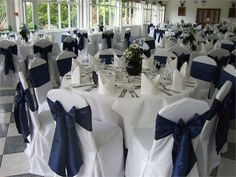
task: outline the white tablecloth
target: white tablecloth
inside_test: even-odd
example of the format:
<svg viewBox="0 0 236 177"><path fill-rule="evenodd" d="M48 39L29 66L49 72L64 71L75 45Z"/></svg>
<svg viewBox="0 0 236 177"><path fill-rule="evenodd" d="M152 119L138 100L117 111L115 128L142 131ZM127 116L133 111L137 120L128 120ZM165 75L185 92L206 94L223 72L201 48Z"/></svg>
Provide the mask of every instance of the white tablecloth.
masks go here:
<svg viewBox="0 0 236 177"><path fill-rule="evenodd" d="M119 98L122 88L120 88L118 83L115 95L100 95L98 92L98 88L93 89L91 92L86 92L85 89L89 87L81 87L73 88L71 83L71 79L64 77L62 83L61 87L77 93L82 94L89 104L91 106L93 119L97 119L119 125L123 130L126 145L127 149L129 147L130 139L132 132L138 127L155 127L155 121L158 111L165 106L182 98L192 96L197 87L197 83L195 81L194 87L185 86L185 89L181 93L177 94L169 92L173 95L169 96L162 92L156 95L148 96L142 96L140 93L140 88L134 91L140 96L137 98L132 96L127 92L124 98Z"/></svg>

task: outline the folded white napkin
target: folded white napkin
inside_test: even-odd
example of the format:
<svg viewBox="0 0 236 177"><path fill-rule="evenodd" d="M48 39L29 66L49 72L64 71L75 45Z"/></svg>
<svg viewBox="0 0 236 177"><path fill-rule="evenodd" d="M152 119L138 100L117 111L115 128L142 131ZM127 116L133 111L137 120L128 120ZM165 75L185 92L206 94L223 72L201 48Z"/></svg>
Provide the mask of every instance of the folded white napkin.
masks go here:
<svg viewBox="0 0 236 177"><path fill-rule="evenodd" d="M99 59L100 58L97 58L93 56L92 56L89 54L88 53L89 65L92 67L98 66L100 62Z"/></svg>
<svg viewBox="0 0 236 177"><path fill-rule="evenodd" d="M181 66L180 70L180 74L181 73L183 77L185 82L187 81L190 75L190 69L187 62L186 62Z"/></svg>
<svg viewBox="0 0 236 177"><path fill-rule="evenodd" d="M72 59L71 69L71 73L73 73L75 68L78 67L80 67L80 70L82 66L79 60L77 59Z"/></svg>
<svg viewBox="0 0 236 177"><path fill-rule="evenodd" d="M114 94L115 92L115 76L113 76L109 78L104 75L101 71L98 71L98 87L99 85L98 90L99 94L106 95Z"/></svg>
<svg viewBox="0 0 236 177"><path fill-rule="evenodd" d="M176 57L173 61L169 56L167 59L167 64L166 65L168 72L172 74L173 72L177 67L177 59Z"/></svg>
<svg viewBox="0 0 236 177"><path fill-rule="evenodd" d="M114 52L114 63L113 63L115 67L123 67L125 64L125 58L123 56L119 58Z"/></svg>
<svg viewBox="0 0 236 177"><path fill-rule="evenodd" d="M199 53L202 54L206 54L207 52L206 44L202 42L201 44L201 48Z"/></svg>
<svg viewBox="0 0 236 177"><path fill-rule="evenodd" d="M151 80L143 73L141 75L141 94L144 95L154 95L158 94L159 90L160 75L158 74L155 78Z"/></svg>
<svg viewBox="0 0 236 177"><path fill-rule="evenodd" d="M72 71L71 80L72 84L79 85L80 85L81 81L81 70L80 66L76 66L74 69L73 73Z"/></svg>
<svg viewBox="0 0 236 177"><path fill-rule="evenodd" d="M161 48L165 48L165 37L164 37L160 39L159 44L160 49Z"/></svg>
<svg viewBox="0 0 236 177"><path fill-rule="evenodd" d="M183 90L185 86L185 82L183 77L181 73L176 69L175 69L173 73L173 75L172 88L175 90L179 90L179 91Z"/></svg>
<svg viewBox="0 0 236 177"><path fill-rule="evenodd" d="M216 49L220 49L221 47L221 45L220 41L216 41L216 42L213 49L216 50Z"/></svg>
<svg viewBox="0 0 236 177"><path fill-rule="evenodd" d="M144 55L141 57L143 57L142 62L142 68L145 69L151 69L153 67L153 63L154 57L153 55L148 58Z"/></svg>

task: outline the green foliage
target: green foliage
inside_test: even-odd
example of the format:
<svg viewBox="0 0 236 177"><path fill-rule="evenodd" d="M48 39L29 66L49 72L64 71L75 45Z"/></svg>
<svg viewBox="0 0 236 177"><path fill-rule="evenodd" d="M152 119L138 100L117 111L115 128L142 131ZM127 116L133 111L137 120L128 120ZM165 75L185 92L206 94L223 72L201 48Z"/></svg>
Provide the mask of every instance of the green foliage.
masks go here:
<svg viewBox="0 0 236 177"><path fill-rule="evenodd" d="M7 28L6 15L6 3L5 2L7 1L3 0L0 0L0 30L4 30L2 29Z"/></svg>
<svg viewBox="0 0 236 177"><path fill-rule="evenodd" d="M136 61L141 62L142 59L141 54L139 47L139 45L137 44L131 44L129 48L125 50L124 54L124 58L125 57L127 61Z"/></svg>

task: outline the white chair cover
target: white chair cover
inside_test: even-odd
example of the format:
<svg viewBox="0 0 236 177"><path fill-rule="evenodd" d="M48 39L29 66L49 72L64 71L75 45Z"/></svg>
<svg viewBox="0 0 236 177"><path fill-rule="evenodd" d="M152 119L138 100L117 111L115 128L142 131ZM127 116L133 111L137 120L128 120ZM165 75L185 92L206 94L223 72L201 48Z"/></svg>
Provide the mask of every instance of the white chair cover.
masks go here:
<svg viewBox="0 0 236 177"><path fill-rule="evenodd" d="M172 170L173 166L172 161L172 151L174 139L172 133L164 138L157 140L153 141L154 133L154 128L145 129L137 129L133 136L131 145L129 149L128 154L126 165L126 172L125 170L126 177L135 176L146 177L150 176L163 177L170 177ZM181 117L185 123L197 113L200 115L207 111L210 108L206 102L196 100L189 98L184 98L180 100L165 107L159 111L159 115L177 123ZM199 176L196 162L188 176ZM199 135L196 138L192 140L194 149L195 151L199 142Z"/></svg>
<svg viewBox="0 0 236 177"><path fill-rule="evenodd" d="M49 110L49 109L46 98L47 98L47 92L52 89L52 85L48 69L48 65L46 61L43 59L35 57L29 64L29 77L32 85L33 85L37 102L38 104L38 112L41 113L41 112Z"/></svg>
<svg viewBox="0 0 236 177"><path fill-rule="evenodd" d="M207 56L199 56L194 58L191 66L191 70L190 72L192 77L194 77L199 85L197 90L196 97L202 99L206 99L208 98L208 94L213 80L215 76L216 68L217 70L217 65L215 61L211 58Z"/></svg>
<svg viewBox="0 0 236 177"><path fill-rule="evenodd" d="M24 62L20 62L19 58L17 56L17 48L16 43L13 42L8 40L4 40L0 41L0 61L0 85L3 87L13 87L15 88L18 81L19 80L17 72L21 69L24 70ZM3 53L6 53L1 50L10 50L8 49L9 47L12 48L9 46L15 46L16 48L16 53L10 52L11 54L12 59L15 71L9 69L8 72L9 70L8 74L5 74L5 60L7 59Z"/></svg>
<svg viewBox="0 0 236 177"><path fill-rule="evenodd" d="M110 36L111 40L110 39L111 43L111 49L112 47L113 44L112 44L114 33L113 31L109 30L105 31L104 31L102 35L104 35L102 36L106 35ZM106 38L102 38L102 50L109 48L107 43L107 39Z"/></svg>
<svg viewBox="0 0 236 177"><path fill-rule="evenodd" d="M63 76L71 70L72 60L74 58L76 58L76 54L74 52L68 51L62 51L57 57L57 65L59 73L60 79L61 82L63 77Z"/></svg>
<svg viewBox="0 0 236 177"><path fill-rule="evenodd" d="M55 125L50 111L43 112L39 114L38 115L38 111L32 110L28 107L29 113L29 119L31 127L30 128L31 133L30 134L29 142L24 152L25 152L29 160L30 167L30 171L28 172L35 174L44 176L53 175L53 171L49 168L48 163L50 151L54 133ZM20 81L24 89L24 90L28 89L28 85L22 73L20 71L19 74Z"/></svg>
<svg viewBox="0 0 236 177"><path fill-rule="evenodd" d="M81 150L83 161L84 162L79 172L76 176L97 176L101 177L118 176L124 176L123 163L123 138L121 129L117 126L92 119L92 132L89 131L76 124L76 128L77 134L80 140L79 146ZM74 106L77 108L83 108L89 105L82 96L65 90L56 89L49 92L48 97L51 101L55 102L56 100L59 101L67 112ZM91 114L96 114L95 112Z"/></svg>

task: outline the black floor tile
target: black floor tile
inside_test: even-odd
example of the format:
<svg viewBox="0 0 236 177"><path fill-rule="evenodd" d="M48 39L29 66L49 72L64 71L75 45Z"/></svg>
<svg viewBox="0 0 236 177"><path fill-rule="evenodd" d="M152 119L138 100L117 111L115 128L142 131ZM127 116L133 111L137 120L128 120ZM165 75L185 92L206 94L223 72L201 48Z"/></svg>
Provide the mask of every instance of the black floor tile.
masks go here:
<svg viewBox="0 0 236 177"><path fill-rule="evenodd" d="M23 140L22 136L14 136L12 137L7 137L6 140L3 154L9 154L14 153L23 152L26 147L26 145Z"/></svg>
<svg viewBox="0 0 236 177"><path fill-rule="evenodd" d="M7 132L8 130L9 124L0 124L0 138L5 137L7 136Z"/></svg>
<svg viewBox="0 0 236 177"><path fill-rule="evenodd" d="M10 89L12 90L0 90L0 96L10 96L15 95L16 90L14 89Z"/></svg>
<svg viewBox="0 0 236 177"><path fill-rule="evenodd" d="M228 151L227 152L222 154L222 157L232 160L236 160L235 154L236 155L235 151L236 145L235 147L236 144L229 142L228 143Z"/></svg>
<svg viewBox="0 0 236 177"><path fill-rule="evenodd" d="M8 112L12 112L13 103L9 103L7 104L0 104L0 111L1 113Z"/></svg>

